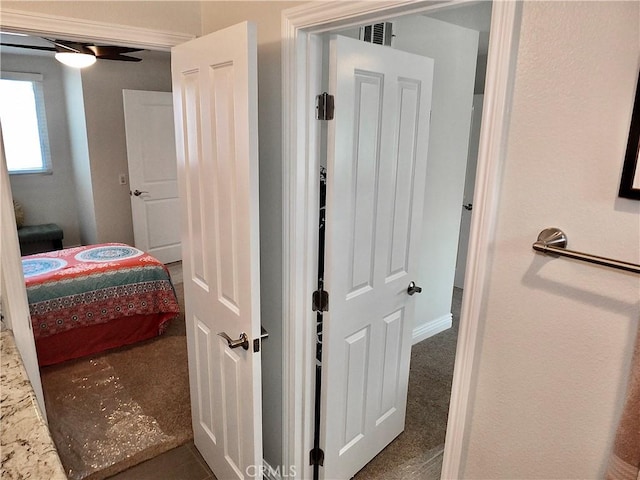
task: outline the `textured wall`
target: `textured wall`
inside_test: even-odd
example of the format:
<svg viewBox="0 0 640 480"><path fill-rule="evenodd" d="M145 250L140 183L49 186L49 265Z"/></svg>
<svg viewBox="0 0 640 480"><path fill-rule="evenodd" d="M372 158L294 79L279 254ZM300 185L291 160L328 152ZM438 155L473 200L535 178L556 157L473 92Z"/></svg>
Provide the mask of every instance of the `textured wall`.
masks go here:
<svg viewBox="0 0 640 480"><path fill-rule="evenodd" d="M80 229L80 245L88 245L98 243L93 190L93 183L91 177L91 167L89 157L88 144L81 74L78 69L63 68L64 77L65 99L67 111L67 121L69 128L69 138L71 146L71 153L73 164L73 178L76 194L76 204Z"/></svg>
<svg viewBox="0 0 640 480"><path fill-rule="evenodd" d="M543 227L558 226L568 234L570 248L634 262L640 262L640 202L617 198L638 69L640 46L640 4L636 2L526 2L523 6L523 17L507 152L486 310L481 332L476 388L473 392L464 478L543 478L602 478L622 402L638 319L640 282L636 276L569 260L544 258L532 252L531 245Z"/></svg>
<svg viewBox="0 0 640 480"><path fill-rule="evenodd" d="M160 52L144 52L136 54L144 60L138 63L101 61L82 71L82 84L94 201L98 242L122 242L134 245L133 228L129 190L129 185L120 185L118 177L120 173L128 174L128 170L122 89L161 91L171 91L170 57L168 53Z"/></svg>
<svg viewBox="0 0 640 480"><path fill-rule="evenodd" d="M75 18L104 23L111 23L164 31L185 33L200 36L200 2L194 1L10 1L2 0L2 8L49 15Z"/></svg>
<svg viewBox="0 0 640 480"><path fill-rule="evenodd" d="M425 199L420 253L420 272L416 282L424 288L424 294L416 296L415 328L431 322L451 318L451 303L458 247L458 242L467 159L479 32L427 17L415 16L396 20L394 27L394 48L433 58L435 62Z"/></svg>

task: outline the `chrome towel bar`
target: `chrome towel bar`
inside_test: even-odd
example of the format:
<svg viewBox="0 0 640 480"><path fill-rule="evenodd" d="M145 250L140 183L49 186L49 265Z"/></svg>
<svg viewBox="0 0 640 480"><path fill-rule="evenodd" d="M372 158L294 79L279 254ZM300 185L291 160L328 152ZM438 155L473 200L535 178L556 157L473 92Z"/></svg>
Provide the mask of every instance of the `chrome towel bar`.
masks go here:
<svg viewBox="0 0 640 480"><path fill-rule="evenodd" d="M555 227L551 227L544 230L540 233L537 240L532 246L535 251L548 254L566 257L574 259L630 272L640 274L640 265L608 258L566 249L567 241L567 237L563 231Z"/></svg>

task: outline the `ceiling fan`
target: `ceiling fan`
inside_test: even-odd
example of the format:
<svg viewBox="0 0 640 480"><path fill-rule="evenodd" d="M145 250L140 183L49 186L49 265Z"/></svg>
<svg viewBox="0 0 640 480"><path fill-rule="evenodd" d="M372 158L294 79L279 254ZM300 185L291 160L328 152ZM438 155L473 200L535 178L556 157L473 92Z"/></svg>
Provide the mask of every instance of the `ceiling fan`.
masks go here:
<svg viewBox="0 0 640 480"><path fill-rule="evenodd" d="M98 59L132 62L140 62L142 59L130 56L125 54L143 50L144 49L116 46L97 45L86 43L53 39L41 37L44 40L52 44L52 46L27 45L23 44L5 43L1 43L2 46L13 47L56 52L55 56L57 60L67 65L78 68L82 68L93 64Z"/></svg>

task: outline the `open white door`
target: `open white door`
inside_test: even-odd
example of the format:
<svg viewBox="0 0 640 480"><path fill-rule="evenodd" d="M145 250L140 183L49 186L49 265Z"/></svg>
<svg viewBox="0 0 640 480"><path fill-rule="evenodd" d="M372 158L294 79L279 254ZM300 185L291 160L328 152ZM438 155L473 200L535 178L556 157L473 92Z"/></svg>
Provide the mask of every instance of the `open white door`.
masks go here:
<svg viewBox="0 0 640 480"><path fill-rule="evenodd" d="M349 479L404 430L412 331L415 321L413 299L408 290L410 283L417 278L418 257L422 222L434 60L412 54L335 35L330 46L330 93L335 94L335 119L329 122L327 174L327 200L325 286L330 295L329 310L324 316L321 442L324 454L324 479Z"/></svg>
<svg viewBox="0 0 640 480"><path fill-rule="evenodd" d="M13 202L9 175L6 163L1 130L0 132L0 279L0 311L8 328L12 330L16 345L21 355L26 372L35 393L38 404L46 421L46 412L37 356L24 280Z"/></svg>
<svg viewBox="0 0 640 480"><path fill-rule="evenodd" d="M181 260L180 230L180 208L178 194L174 118L171 92L123 90L124 113L132 213L135 246L140 249L149 253L164 263L175 262Z"/></svg>
<svg viewBox="0 0 640 480"><path fill-rule="evenodd" d="M470 233L477 164L482 116L484 95L480 94L476 94L473 98L473 107L472 112L467 161L461 218L460 231L458 243L458 250L454 281L454 286L460 288L464 288L464 281L465 277Z"/></svg>
<svg viewBox="0 0 640 480"><path fill-rule="evenodd" d="M191 401L195 444L217 477L221 479L246 478L260 469L262 462L262 431L259 274L257 94L257 45L255 24L242 23L172 48L172 73L178 159L178 174L181 202L183 262ZM246 337L244 344L232 348L220 333L236 340Z"/></svg>

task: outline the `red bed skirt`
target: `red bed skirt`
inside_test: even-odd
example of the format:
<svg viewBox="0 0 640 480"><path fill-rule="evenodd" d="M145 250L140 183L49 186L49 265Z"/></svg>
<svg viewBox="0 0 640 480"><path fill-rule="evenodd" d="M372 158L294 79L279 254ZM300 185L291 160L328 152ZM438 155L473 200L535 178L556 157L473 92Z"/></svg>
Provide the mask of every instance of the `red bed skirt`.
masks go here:
<svg viewBox="0 0 640 480"><path fill-rule="evenodd" d="M66 331L36 340L36 347L39 365L44 366L50 365L130 344L157 336L164 331L165 323L177 316L173 311L149 315L135 315L115 319L107 323L92 325Z"/></svg>

